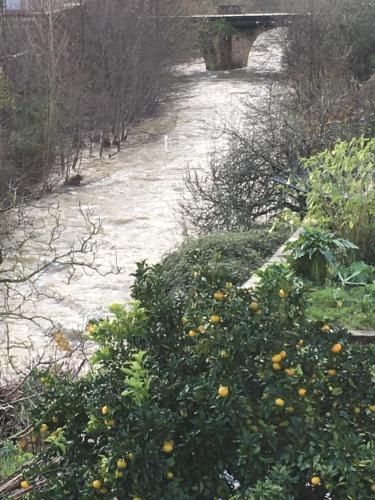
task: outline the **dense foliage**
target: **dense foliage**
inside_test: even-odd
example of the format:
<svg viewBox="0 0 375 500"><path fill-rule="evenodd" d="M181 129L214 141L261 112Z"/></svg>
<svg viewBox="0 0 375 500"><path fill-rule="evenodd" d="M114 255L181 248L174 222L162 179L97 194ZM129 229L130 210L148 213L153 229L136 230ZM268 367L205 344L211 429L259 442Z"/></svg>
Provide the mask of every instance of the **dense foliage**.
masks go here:
<svg viewBox="0 0 375 500"><path fill-rule="evenodd" d="M308 215L315 218L321 226L334 230L338 236L349 240L358 246L362 258L370 263L375 263L375 252L374 248L375 234L375 191L374 187L375 175L375 139L366 140L363 136L349 141L338 142L331 151L326 150L304 161L305 166L309 170L310 184L310 190L307 197Z"/></svg>
<svg viewBox="0 0 375 500"><path fill-rule="evenodd" d="M298 273L313 281L322 283L328 275L330 269L338 264L337 253L342 257L350 250L356 250L357 248L354 244L347 240L343 240L337 237L334 233L315 227L306 226L302 230L297 240L290 242L286 244L286 250L293 269Z"/></svg>
<svg viewBox="0 0 375 500"><path fill-rule="evenodd" d="M23 452L21 448L17 445L10 441L5 441L0 449L0 480L2 480L14 473L20 468L20 466L28 460L32 459L32 454L28 452Z"/></svg>
<svg viewBox="0 0 375 500"><path fill-rule="evenodd" d="M163 259L162 264L163 277L166 289L170 291L171 295L184 295L193 284L195 273L203 270L206 274L209 266L213 266L215 276L219 274L223 282L230 281L234 284L239 284L245 282L254 270L260 267L267 258L287 239L290 229L284 225L275 230L270 230L267 226L242 232L213 233L195 238L189 238L177 249L171 252Z"/></svg>
<svg viewBox="0 0 375 500"><path fill-rule="evenodd" d="M333 499L373 499L375 487L375 393L374 384L375 346L364 346L352 342L347 332L320 321L309 325L304 319L303 283L285 266L272 266L262 272L262 282L256 291L239 288L224 282L211 269L195 271L193 286L187 291L184 303L175 303L165 289L161 265L153 267L140 266L134 292L135 302L127 309L119 305L111 306L116 317L88 325L88 333L100 346L93 359L94 369L85 377L76 381L49 373L39 373L38 380L45 391L34 411L34 434L42 442L37 464L23 476L23 487L34 486L36 477L46 476L47 481L42 490L30 494L30 498L45 499L87 498L152 499L265 499L280 500L323 499L328 491Z"/></svg>
<svg viewBox="0 0 375 500"><path fill-rule="evenodd" d="M333 284L329 284L323 288L313 290L309 296L309 306L307 312L308 316L315 320L323 318L336 323L352 330L366 330L370 329L375 330L375 282L366 285L354 287L344 287Z"/></svg>
<svg viewBox="0 0 375 500"><path fill-rule="evenodd" d="M347 240L340 239L333 233L323 228L306 226L300 231L299 238L285 245L289 263L296 273L303 278L308 292L306 296L308 304L307 317L314 320L332 321L351 330L375 328L375 316L374 312L375 296L375 267L357 259L359 248ZM325 224L328 219L324 219Z"/></svg>

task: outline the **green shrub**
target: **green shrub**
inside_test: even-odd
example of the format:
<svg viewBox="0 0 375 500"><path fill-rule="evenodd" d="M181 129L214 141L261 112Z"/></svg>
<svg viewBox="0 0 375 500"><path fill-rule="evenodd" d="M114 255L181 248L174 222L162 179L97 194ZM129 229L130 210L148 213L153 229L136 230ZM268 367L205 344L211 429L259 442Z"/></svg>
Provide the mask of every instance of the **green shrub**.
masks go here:
<svg viewBox="0 0 375 500"><path fill-rule="evenodd" d="M364 286L349 288L339 287L332 285L313 291L309 295L307 314L313 320L321 319L338 324L352 330L358 330L375 329L375 283Z"/></svg>
<svg viewBox="0 0 375 500"><path fill-rule="evenodd" d="M11 441L4 441L0 449L0 480L3 480L15 473L19 468L23 464L32 458L32 454L28 452L23 451L20 447L16 445Z"/></svg>
<svg viewBox="0 0 375 500"><path fill-rule="evenodd" d="M317 218L320 224L334 231L339 237L349 240L359 247L362 258L369 263L375 263L375 191L374 187L375 177L375 139L366 139L362 137L353 139L349 142L338 142L332 151L326 151L303 161L310 172L310 180L311 188L307 198L308 215Z"/></svg>
<svg viewBox="0 0 375 500"><path fill-rule="evenodd" d="M338 262L336 255L341 253L341 257L345 256L345 253L358 248L350 242L336 237L333 233L323 229L312 227L305 227L296 240L286 244L286 249L290 263L293 268L299 274L314 282L323 283L327 276L330 270L337 266Z"/></svg>
<svg viewBox="0 0 375 500"><path fill-rule="evenodd" d="M99 345L92 371L78 381L51 374L39 374L47 387L33 413L35 431L43 441L36 465L25 475L32 486L37 476L47 478L45 489L29 496L38 499L93 499L98 498L183 500L244 499L301 500L322 499L329 491L332 499L372 499L375 487L375 391L374 384L375 346L355 345L346 331L318 322L311 324L304 321L303 285L286 266L271 266L263 272L263 280L255 292L219 282L212 270L194 275L194 285L187 291L184 303L176 303L166 289L161 265L150 267L140 265L134 290L135 300L129 309L116 305L111 308L116 317L88 326L89 334Z"/></svg>
<svg viewBox="0 0 375 500"><path fill-rule="evenodd" d="M348 285L357 286L372 283L375 281L375 266L371 266L366 264L362 261L356 261L347 266L338 266L336 270L336 280L340 282L343 285Z"/></svg>
<svg viewBox="0 0 375 500"><path fill-rule="evenodd" d="M245 282L255 270L261 266L267 258L271 256L288 237L290 232L288 228L284 227L272 232L267 229L254 229L244 232L232 232L216 233L196 238L189 238L177 249L165 257L162 262L166 288L173 294L184 293L192 285L194 272L207 272L207 267L213 265L217 278L237 284Z"/></svg>

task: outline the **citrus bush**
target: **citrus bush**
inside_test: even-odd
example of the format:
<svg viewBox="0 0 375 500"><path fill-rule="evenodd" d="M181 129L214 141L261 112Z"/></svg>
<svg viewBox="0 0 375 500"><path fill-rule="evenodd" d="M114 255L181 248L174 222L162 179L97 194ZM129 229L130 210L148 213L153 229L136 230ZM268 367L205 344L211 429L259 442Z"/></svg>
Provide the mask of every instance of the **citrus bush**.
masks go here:
<svg viewBox="0 0 375 500"><path fill-rule="evenodd" d="M354 344L346 331L320 321L308 324L304 319L304 294L302 282L285 266L272 266L263 271L261 283L256 291L238 288L229 282L222 282L211 267L208 272L194 270L194 281L183 302L174 302L164 288L162 265L150 267L143 265L139 269L133 292L134 300L128 308L118 305L111 306L115 317L87 325L87 333L100 346L92 361L92 370L83 378L75 380L49 373L38 374L45 391L33 413L34 433L41 442L37 463L22 478L25 491L40 478L46 478L44 486L29 497L40 499L161 499L170 500L255 499L289 500L322 499L329 492L332 499L375 499L375 346Z"/></svg>

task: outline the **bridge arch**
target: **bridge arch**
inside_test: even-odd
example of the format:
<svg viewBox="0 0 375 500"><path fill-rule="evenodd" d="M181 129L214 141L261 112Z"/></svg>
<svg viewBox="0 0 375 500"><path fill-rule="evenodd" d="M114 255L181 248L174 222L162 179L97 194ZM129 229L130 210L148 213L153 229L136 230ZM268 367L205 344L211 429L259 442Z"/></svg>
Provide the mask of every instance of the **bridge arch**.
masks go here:
<svg viewBox="0 0 375 500"><path fill-rule="evenodd" d="M257 30L252 33L244 32L237 32L232 35L231 44L231 52L232 68L239 68L247 66L250 52L253 45L260 32L261 31Z"/></svg>
<svg viewBox="0 0 375 500"><path fill-rule="evenodd" d="M285 26L289 24L291 19L296 14L278 13L276 14L219 14L208 16L193 16L203 21L201 25L201 49L203 57L205 61L207 70L215 71L246 67L250 51L258 35L263 32L273 29L280 26Z"/></svg>

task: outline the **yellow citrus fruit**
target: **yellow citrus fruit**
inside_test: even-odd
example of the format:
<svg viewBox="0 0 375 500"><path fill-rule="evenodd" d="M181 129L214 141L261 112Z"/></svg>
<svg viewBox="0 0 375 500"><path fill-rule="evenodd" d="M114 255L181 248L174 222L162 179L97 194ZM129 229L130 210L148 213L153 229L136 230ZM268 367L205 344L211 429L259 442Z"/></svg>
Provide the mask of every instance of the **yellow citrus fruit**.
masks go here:
<svg viewBox="0 0 375 500"><path fill-rule="evenodd" d="M283 407L285 405L285 401L283 399L279 398L278 398L276 399L275 400L275 404L280 407Z"/></svg>
<svg viewBox="0 0 375 500"><path fill-rule="evenodd" d="M280 354L275 354L277 355L272 356L272 362L275 363L280 363L282 360L282 358Z"/></svg>
<svg viewBox="0 0 375 500"><path fill-rule="evenodd" d="M194 330L190 330L188 334L190 338L191 337L192 338L196 336L197 334L198 333Z"/></svg>
<svg viewBox="0 0 375 500"><path fill-rule="evenodd" d="M58 417L57 416L53 416L51 420L52 420L52 422L56 424L57 422L58 424Z"/></svg>
<svg viewBox="0 0 375 500"><path fill-rule="evenodd" d="M285 370L284 370L287 375L289 376L293 376L295 373L295 369L291 368L285 368Z"/></svg>
<svg viewBox="0 0 375 500"><path fill-rule="evenodd" d="M254 301L252 301L249 305L250 310L254 312L258 311L259 310L259 306L258 302Z"/></svg>
<svg viewBox="0 0 375 500"><path fill-rule="evenodd" d="M86 332L90 334L92 334L95 330L95 328L93 324L88 324L86 327Z"/></svg>
<svg viewBox="0 0 375 500"><path fill-rule="evenodd" d="M223 359L225 359L229 358L229 353L225 350L221 350L219 353L219 357Z"/></svg>
<svg viewBox="0 0 375 500"><path fill-rule="evenodd" d="M130 453L127 454L128 461L129 459L130 461L134 460L134 454L130 452Z"/></svg>
<svg viewBox="0 0 375 500"><path fill-rule="evenodd" d="M107 415L109 412L110 411L108 405L107 407L106 405L102 407L101 410L102 415Z"/></svg>
<svg viewBox="0 0 375 500"><path fill-rule="evenodd" d="M334 353L339 353L341 352L343 347L342 344L338 343L334 344L331 348L331 352Z"/></svg>
<svg viewBox="0 0 375 500"><path fill-rule="evenodd" d="M330 332L331 328L330 327L326 322L321 328L321 330L323 333L327 333Z"/></svg>
<svg viewBox="0 0 375 500"><path fill-rule="evenodd" d="M371 412L375 412L375 403L374 405L370 405L369 408Z"/></svg>
<svg viewBox="0 0 375 500"><path fill-rule="evenodd" d="M214 293L214 296L215 300L223 300L224 298L224 294L222 292L218 291Z"/></svg>
<svg viewBox="0 0 375 500"><path fill-rule="evenodd" d="M102 487L102 481L100 480L95 480L92 482L92 486L95 490L96 489L100 490Z"/></svg>
<svg viewBox="0 0 375 500"><path fill-rule="evenodd" d="M281 356L282 360L286 359L287 355L286 351L282 351L278 354Z"/></svg>
<svg viewBox="0 0 375 500"><path fill-rule="evenodd" d="M168 471L166 475L166 476L168 480L172 480L174 477L174 476L173 472L169 471Z"/></svg>
<svg viewBox="0 0 375 500"><path fill-rule="evenodd" d="M171 453L173 451L174 445L173 441L171 440L166 440L168 441L164 441L163 446L162 448L165 453Z"/></svg>
<svg viewBox="0 0 375 500"><path fill-rule="evenodd" d="M120 469L125 469L127 467L127 463L125 459L119 459L117 462L117 468Z"/></svg>
<svg viewBox="0 0 375 500"><path fill-rule="evenodd" d="M317 486L321 484L321 480L319 476L313 476L310 481L313 486Z"/></svg>
<svg viewBox="0 0 375 500"><path fill-rule="evenodd" d="M202 333L202 334L206 332L206 328L202 325L201 325L196 329L200 332L198 333Z"/></svg>
<svg viewBox="0 0 375 500"><path fill-rule="evenodd" d="M48 425L44 423L40 426L40 432L43 433L47 432L48 430Z"/></svg>
<svg viewBox="0 0 375 500"><path fill-rule="evenodd" d="M375 484L374 482L371 486L371 491L374 492L375 492Z"/></svg>
<svg viewBox="0 0 375 500"><path fill-rule="evenodd" d="M289 413L293 413L294 411L294 407L292 406L288 406L287 408L286 406L286 411Z"/></svg>
<svg viewBox="0 0 375 500"><path fill-rule="evenodd" d="M361 408L359 407L355 407L354 406L353 411L355 414L360 414L361 410Z"/></svg>
<svg viewBox="0 0 375 500"><path fill-rule="evenodd" d="M22 480L20 484L20 485L22 489L26 489L30 488L30 485L28 481L26 480Z"/></svg>
<svg viewBox="0 0 375 500"><path fill-rule="evenodd" d="M277 371L281 370L281 365L278 363L273 363L272 366L273 370Z"/></svg>
<svg viewBox="0 0 375 500"><path fill-rule="evenodd" d="M335 376L337 373L338 372L334 369L329 369L328 371L327 369L327 374L330 376Z"/></svg>
<svg viewBox="0 0 375 500"><path fill-rule="evenodd" d="M210 322L211 323L215 325L220 323L221 319L219 315L211 315L209 320Z"/></svg>
<svg viewBox="0 0 375 500"><path fill-rule="evenodd" d="M218 390L218 393L220 397L227 397L229 394L229 388L226 386L220 386Z"/></svg>
<svg viewBox="0 0 375 500"><path fill-rule="evenodd" d="M284 298L288 295L287 294L283 289L280 289L278 293L279 297L283 299Z"/></svg>
<svg viewBox="0 0 375 500"><path fill-rule="evenodd" d="M306 395L307 391L305 388L299 388L298 391L299 396L304 397Z"/></svg>

